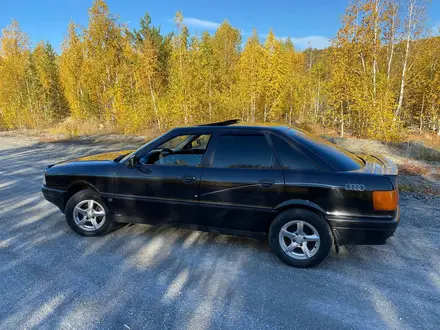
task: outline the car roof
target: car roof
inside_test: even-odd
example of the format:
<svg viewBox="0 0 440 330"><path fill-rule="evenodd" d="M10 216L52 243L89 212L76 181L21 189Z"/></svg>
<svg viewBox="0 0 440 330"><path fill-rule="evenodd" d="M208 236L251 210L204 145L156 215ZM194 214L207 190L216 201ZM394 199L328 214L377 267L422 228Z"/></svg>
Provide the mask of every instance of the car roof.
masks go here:
<svg viewBox="0 0 440 330"><path fill-rule="evenodd" d="M184 130L182 131L188 130L197 132L198 131L214 131L218 130L237 131L276 131L280 132L285 131L288 129L292 129L292 127L281 125L266 124L250 125L239 125L233 124L235 125L211 125L191 126L179 127L172 130Z"/></svg>

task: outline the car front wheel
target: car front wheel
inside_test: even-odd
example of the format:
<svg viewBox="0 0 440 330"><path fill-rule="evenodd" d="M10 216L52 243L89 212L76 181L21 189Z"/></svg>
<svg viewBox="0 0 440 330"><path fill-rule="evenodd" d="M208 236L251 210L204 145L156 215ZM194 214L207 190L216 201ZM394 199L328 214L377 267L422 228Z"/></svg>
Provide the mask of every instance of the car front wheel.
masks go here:
<svg viewBox="0 0 440 330"><path fill-rule="evenodd" d="M275 254L283 261L292 266L303 268L313 266L318 264L324 260L330 252L332 244L332 236L331 231L327 223L322 217L308 210L302 209L292 209L283 212L277 216L270 227L269 238L270 245Z"/></svg>
<svg viewBox="0 0 440 330"><path fill-rule="evenodd" d="M78 192L70 198L66 206L65 213L68 225L77 233L84 236L95 236L104 235L110 231L111 227L111 223L106 206L105 205L98 194L94 190L87 189Z"/></svg>

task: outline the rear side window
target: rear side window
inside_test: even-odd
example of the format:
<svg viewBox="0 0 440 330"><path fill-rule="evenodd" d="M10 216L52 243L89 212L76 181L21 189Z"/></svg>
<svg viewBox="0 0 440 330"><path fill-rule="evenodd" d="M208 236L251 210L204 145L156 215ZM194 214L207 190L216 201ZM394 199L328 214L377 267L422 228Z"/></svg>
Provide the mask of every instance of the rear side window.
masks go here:
<svg viewBox="0 0 440 330"><path fill-rule="evenodd" d="M318 137L310 135L298 130L289 129L287 133L304 146L325 160L339 171L350 171L359 169L364 166L364 162L357 156L330 142Z"/></svg>
<svg viewBox="0 0 440 330"><path fill-rule="evenodd" d="M316 165L306 158L303 154L299 152L289 145L286 141L279 137L274 135L271 135L272 142L275 149L281 161L283 169L304 170L314 170L318 169Z"/></svg>
<svg viewBox="0 0 440 330"><path fill-rule="evenodd" d="M271 168L274 159L272 150L268 144L266 137L263 135L221 135L216 149L213 166L215 168L237 168L260 169L267 169Z"/></svg>

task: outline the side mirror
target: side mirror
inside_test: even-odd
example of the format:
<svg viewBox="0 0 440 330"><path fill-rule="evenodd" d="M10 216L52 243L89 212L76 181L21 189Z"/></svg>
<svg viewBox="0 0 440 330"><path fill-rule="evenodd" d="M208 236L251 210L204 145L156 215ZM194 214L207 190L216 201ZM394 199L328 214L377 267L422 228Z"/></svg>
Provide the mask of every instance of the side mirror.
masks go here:
<svg viewBox="0 0 440 330"><path fill-rule="evenodd" d="M128 161L128 167L135 167L138 163L138 158L135 156L131 157Z"/></svg>
<svg viewBox="0 0 440 330"><path fill-rule="evenodd" d="M124 158L124 157L128 155L129 154L123 154L121 155L120 155L113 160L114 162L118 162Z"/></svg>

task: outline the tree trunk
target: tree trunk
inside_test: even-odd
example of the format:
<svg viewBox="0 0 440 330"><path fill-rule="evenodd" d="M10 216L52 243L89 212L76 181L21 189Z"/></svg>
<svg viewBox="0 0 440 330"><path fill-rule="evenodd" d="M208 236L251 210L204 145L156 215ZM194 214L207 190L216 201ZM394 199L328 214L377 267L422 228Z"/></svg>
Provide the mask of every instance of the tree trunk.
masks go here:
<svg viewBox="0 0 440 330"><path fill-rule="evenodd" d="M343 103L341 100L341 131L340 135L342 139L344 136L344 122L343 107Z"/></svg>
<svg viewBox="0 0 440 330"><path fill-rule="evenodd" d="M317 99L315 105L315 114L314 123L316 124L318 120L318 116L320 105L320 76L318 79L317 97Z"/></svg>
<svg viewBox="0 0 440 330"><path fill-rule="evenodd" d="M396 120L399 116L402 108L404 95L405 81L407 71L408 61L410 50L411 35L411 31L413 23L413 17L414 5L416 0L410 0L409 9L409 14L407 28L407 32L406 45L403 65L401 79L400 89L398 103L395 113L395 117L394 120Z"/></svg>
<svg viewBox="0 0 440 330"><path fill-rule="evenodd" d="M153 88L150 74L148 77L150 93L152 100L153 107L159 131L161 130L161 122L159 117L158 110L155 97Z"/></svg>
<svg viewBox="0 0 440 330"><path fill-rule="evenodd" d="M293 103L292 88L290 88L290 104L289 119L289 124L292 125L292 119L293 105L292 105Z"/></svg>
<svg viewBox="0 0 440 330"><path fill-rule="evenodd" d="M377 65L377 50L378 30L378 14L379 16L378 10L379 0L375 0L375 8L374 29L374 41L373 68L373 104L375 107L376 103L376 93L377 89L376 85Z"/></svg>
<svg viewBox="0 0 440 330"><path fill-rule="evenodd" d="M209 119L212 120L212 97L211 82L209 84Z"/></svg>
<svg viewBox="0 0 440 330"><path fill-rule="evenodd" d="M420 114L420 118L419 131L420 135L422 133L423 125L423 115L425 99L425 93L423 93L421 109Z"/></svg>
<svg viewBox="0 0 440 330"><path fill-rule="evenodd" d="M391 32L390 39L390 43L389 41L390 46L390 50L389 54L387 70L387 81L389 84L391 69L394 52L394 41L395 29L397 6L396 4L393 4L392 14L391 29L390 34Z"/></svg>

